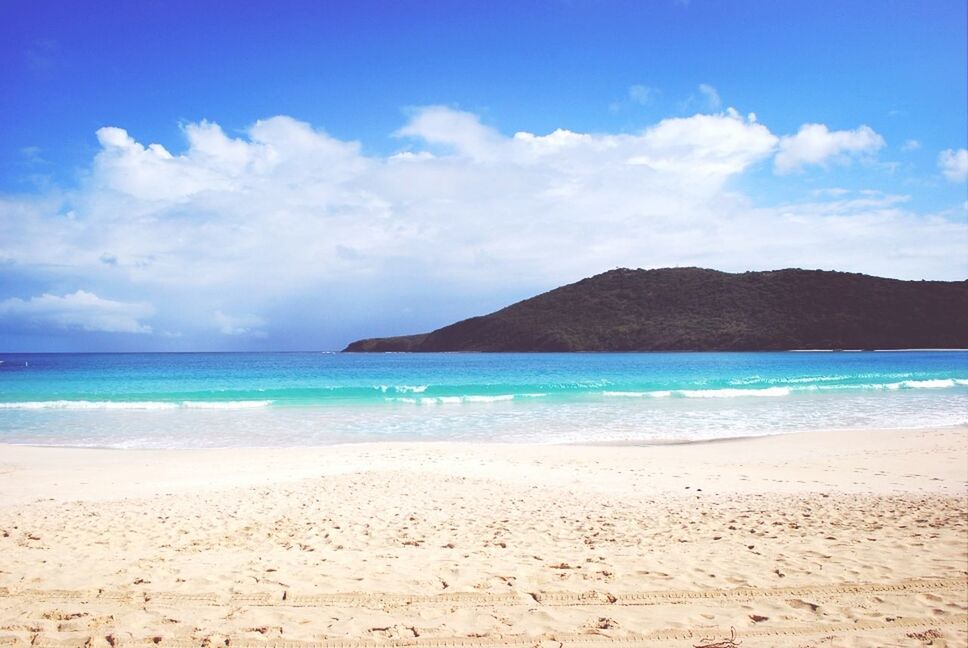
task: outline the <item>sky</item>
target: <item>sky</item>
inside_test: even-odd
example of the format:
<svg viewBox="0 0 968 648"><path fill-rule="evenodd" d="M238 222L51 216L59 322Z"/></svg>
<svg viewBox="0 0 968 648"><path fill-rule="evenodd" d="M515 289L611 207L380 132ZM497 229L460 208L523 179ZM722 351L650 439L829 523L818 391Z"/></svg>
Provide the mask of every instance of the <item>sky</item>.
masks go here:
<svg viewBox="0 0 968 648"><path fill-rule="evenodd" d="M426 331L616 267L702 266L733 272L798 267L859 272L903 279L968 279L968 17L965 1L733 1L286 2L0 0L0 351L333 350L356 338Z"/></svg>

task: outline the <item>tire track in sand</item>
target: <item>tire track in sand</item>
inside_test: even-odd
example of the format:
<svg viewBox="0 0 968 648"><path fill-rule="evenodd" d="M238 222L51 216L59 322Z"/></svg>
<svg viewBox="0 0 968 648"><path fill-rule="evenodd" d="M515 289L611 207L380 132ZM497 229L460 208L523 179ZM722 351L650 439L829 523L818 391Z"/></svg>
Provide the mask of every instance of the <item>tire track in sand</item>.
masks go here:
<svg viewBox="0 0 968 648"><path fill-rule="evenodd" d="M232 648L369 648L377 646L389 646L395 648L486 648L494 646L557 646L561 648L591 648L617 646L650 648L684 642L708 641L710 637L730 636L731 630L720 628L658 630L647 634L631 633L614 637L592 634L551 633L539 636L509 635L490 637L441 637L394 639L322 639L316 640L268 639L261 640L244 638L226 637L216 642L189 637L121 639L86 636L67 637L38 634L27 640L9 636L0 636L0 646L42 648L58 648L94 646L100 643L116 648L193 648L203 645L215 646L226 645ZM930 617L903 617L890 620L860 620L848 623L831 623L769 628L748 628L736 633L737 642L747 639L791 638L800 639L844 633L853 634L881 630L903 631L921 628L936 628L946 626L965 626L968 622L968 615L962 614L941 619Z"/></svg>
<svg viewBox="0 0 968 648"><path fill-rule="evenodd" d="M651 591L612 593L595 591L585 592L492 593L482 592L448 593L426 595L395 593L364 593L356 592L309 595L264 592L232 594L89 590L85 591L0 588L0 605L31 611L39 619L45 617L41 608L47 605L69 605L82 610L87 606L170 610L174 608L223 608L227 612L244 608L337 608L390 609L416 605L420 610L474 608L540 608L595 607L671 606L700 602L741 606L753 600L804 598L819 600L885 595L914 595L934 592L962 594L968 587L968 580L964 577L944 579L921 579L881 583L844 583L794 587ZM375 646L426 648L488 648L494 646L559 646L563 648L592 648L614 646L653 648L660 646L690 647L714 638L731 636L729 627L658 628L647 632L605 633L593 630L582 633L510 634L479 637L429 635L401 638L383 636L354 639L321 637L313 641L219 633L217 628L195 628L196 635L153 636L130 639L111 634L111 629L65 628L57 633L21 618L17 626L0 628L0 647L64 648L71 647L188 648L204 644L212 646L294 648L369 648ZM735 636L752 648L787 640L797 641L874 632L902 633L915 629L963 628L968 626L968 615L962 613L940 616L829 620L815 622L791 621L790 625L770 624L740 628ZM210 638L203 640L196 633L203 632Z"/></svg>
<svg viewBox="0 0 968 648"><path fill-rule="evenodd" d="M348 592L321 594L298 594L287 590L281 594L268 592L219 594L139 591L81 590L49 590L0 588L0 599L22 599L33 602L106 602L142 606L149 604L170 606L183 604L207 606L231 605L257 607L352 607L381 609L410 606L496 607L539 604L543 606L628 606L674 604L700 600L731 602L794 597L834 597L846 595L865 595L919 593L940 590L965 590L968 586L967 578L919 579L888 583L851 583L773 588L744 587L724 589L649 591L613 593L595 590L582 592L555 591L491 593L487 592L465 592L426 594Z"/></svg>

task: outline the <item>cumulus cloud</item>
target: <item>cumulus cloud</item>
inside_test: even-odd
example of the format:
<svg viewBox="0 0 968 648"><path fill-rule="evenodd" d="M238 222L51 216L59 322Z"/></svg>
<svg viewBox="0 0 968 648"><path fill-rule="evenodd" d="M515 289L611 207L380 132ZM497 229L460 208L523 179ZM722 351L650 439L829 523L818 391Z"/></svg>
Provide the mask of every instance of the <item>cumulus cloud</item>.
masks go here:
<svg viewBox="0 0 968 648"><path fill-rule="evenodd" d="M95 331L121 333L152 333L152 327L139 321L154 314L154 308L149 304L141 302L122 302L102 298L93 293L78 289L76 292L59 296L46 293L26 300L18 298L8 298L0 302L0 317L26 320L31 323L69 329L76 328L86 331Z"/></svg>
<svg viewBox="0 0 968 648"><path fill-rule="evenodd" d="M154 330L237 339L265 336L282 346L297 327L332 347L356 335L417 331L616 266L698 265L729 270L762 269L802 265L911 277L953 277L965 273L965 264L951 264L963 251L965 227L956 217L915 213L903 198L834 192L807 203L764 208L735 187L749 170L774 158L778 169L789 170L878 149L884 141L869 128L831 132L823 125L807 125L792 137L779 137L753 117L732 110L663 120L634 133L587 133L561 129L546 133L503 133L474 114L441 106L414 109L396 135L401 150L387 156L365 155L358 143L341 140L285 115L259 121L237 136L228 135L213 121L184 125L186 146L181 152L142 142L119 126L98 130L100 148L79 188L31 197L0 197L0 273L51 288L41 298L4 300L0 318L31 316L57 326L135 332ZM146 304L113 302L95 296L133 293L159 306L153 315ZM85 285L90 291L55 297L53 285ZM381 317L394 322L393 327L375 328Z"/></svg>
<svg viewBox="0 0 968 648"><path fill-rule="evenodd" d="M968 149L961 149L957 150L949 149L940 153L938 159L938 165L946 179L952 182L957 182L964 183L968 178Z"/></svg>
<svg viewBox="0 0 968 648"><path fill-rule="evenodd" d="M731 108L725 114L711 115L698 115L688 118L668 119L645 131L639 138L644 145L640 154L628 157L628 164L643 165L665 172L724 179L743 172L749 166L770 154L778 139L765 127L756 123L753 117L743 118Z"/></svg>
<svg viewBox="0 0 968 648"><path fill-rule="evenodd" d="M416 111L407 125L397 131L396 136L414 138L433 145L440 145L457 154L481 162L496 161L501 157L503 138L495 129L485 126L476 115L451 109L443 106L433 106Z"/></svg>
<svg viewBox="0 0 968 648"><path fill-rule="evenodd" d="M795 135L781 138L778 152L775 158L775 169L777 173L784 174L799 170L808 165L824 165L833 160L843 162L849 160L851 156L875 153L885 145L884 138L868 126L863 125L853 130L830 131L825 124L804 124Z"/></svg>

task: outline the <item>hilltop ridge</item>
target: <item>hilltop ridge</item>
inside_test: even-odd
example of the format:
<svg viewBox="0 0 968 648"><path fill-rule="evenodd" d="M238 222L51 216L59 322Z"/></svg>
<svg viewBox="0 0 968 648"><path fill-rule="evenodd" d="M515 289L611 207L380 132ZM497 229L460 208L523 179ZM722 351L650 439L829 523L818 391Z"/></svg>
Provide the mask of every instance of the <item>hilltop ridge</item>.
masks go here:
<svg viewBox="0 0 968 648"><path fill-rule="evenodd" d="M968 281L906 281L845 272L793 269L737 273L690 267L647 270L619 268L548 291L486 315L469 318L424 334L355 340L344 352L432 351L541 352L570 351L741 351L807 349L968 348Z"/></svg>

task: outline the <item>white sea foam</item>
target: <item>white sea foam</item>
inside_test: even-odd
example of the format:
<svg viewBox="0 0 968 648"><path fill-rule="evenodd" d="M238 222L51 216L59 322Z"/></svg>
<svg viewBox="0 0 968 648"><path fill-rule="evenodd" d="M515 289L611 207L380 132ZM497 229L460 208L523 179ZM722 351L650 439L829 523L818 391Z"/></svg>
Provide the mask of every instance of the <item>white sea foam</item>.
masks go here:
<svg viewBox="0 0 968 648"><path fill-rule="evenodd" d="M791 388L785 387L771 387L759 389L743 389L729 388L702 390L676 390L672 391L666 390L644 391L606 391L601 393L607 397L621 397L666 398L672 396L687 398L725 398L755 396L786 396L791 394Z"/></svg>
<svg viewBox="0 0 968 648"><path fill-rule="evenodd" d="M505 401L514 399L514 395L510 394L506 395L484 396L477 396L473 395L464 397L467 402L494 402Z"/></svg>
<svg viewBox="0 0 968 648"><path fill-rule="evenodd" d="M729 380L729 384L734 385L747 385L760 383L764 382L764 378L758 375L751 376L743 377Z"/></svg>
<svg viewBox="0 0 968 648"><path fill-rule="evenodd" d="M436 404L482 403L486 403L504 401L509 401L514 399L514 395L509 394L505 395L496 395L492 396L478 395L451 396L431 397L424 397L420 399L421 403Z"/></svg>
<svg viewBox="0 0 968 648"><path fill-rule="evenodd" d="M907 380L889 383L876 383L825 385L807 385L793 387L792 391L830 391L853 390L889 390L914 389L938 389L951 388L957 386L968 386L968 379L947 379ZM789 395L792 390L788 387L773 387L768 389L746 390L699 390L689 392L683 391L678 393L693 397L706 397L742 395L781 396Z"/></svg>
<svg viewBox="0 0 968 648"><path fill-rule="evenodd" d="M745 397L777 397L788 396L796 392L839 391L870 391L922 389L941 389L959 386L968 386L968 379L955 378L947 379L907 380L889 383L870 383L856 384L776 386L766 388L750 389L727 388L715 389L637 391L603 391L602 395L608 397L641 398L664 398L672 396L686 398L722 398ZM825 382L822 376L818 381Z"/></svg>
<svg viewBox="0 0 968 648"><path fill-rule="evenodd" d="M429 385L379 385L378 388L383 393L393 392L406 393L421 393L425 392Z"/></svg>
<svg viewBox="0 0 968 648"><path fill-rule="evenodd" d="M428 397L420 398L419 401L422 404L458 404L464 402L465 397L459 396L441 396L439 397Z"/></svg>
<svg viewBox="0 0 968 648"><path fill-rule="evenodd" d="M731 388L702 390L679 390L673 393L677 395L688 398L722 398L745 397L779 397L791 395L792 390L788 387L769 387L771 388L753 389L735 389Z"/></svg>
<svg viewBox="0 0 968 648"><path fill-rule="evenodd" d="M782 382L795 384L802 383L825 382L841 381L850 379L853 376L845 375L825 375L821 376L811 376L791 378L785 378Z"/></svg>
<svg viewBox="0 0 968 648"><path fill-rule="evenodd" d="M178 404L179 407L190 409L250 409L267 407L274 402L270 400L254 400L250 401L226 401L220 402L198 401L185 401Z"/></svg>
<svg viewBox="0 0 968 648"><path fill-rule="evenodd" d="M35 410L52 409L75 410L161 410L184 409L246 409L266 407L273 402L269 400L251 401L223 401L219 402L197 401L166 402L158 401L132 401L128 402L114 401L89 401L58 400L50 401L12 402L0 403L0 409L18 409Z"/></svg>
<svg viewBox="0 0 968 648"><path fill-rule="evenodd" d="M603 396L610 397L617 397L640 398L650 397L655 398L663 398L671 396L673 392L660 390L658 391L606 391L602 392Z"/></svg>
<svg viewBox="0 0 968 648"><path fill-rule="evenodd" d="M482 395L440 396L428 396L416 398L412 397L399 397L388 399L394 402L398 402L422 405L458 404L467 403L486 403L515 400L516 396L512 394L490 396ZM544 394L526 394L521 396L532 397L541 396Z"/></svg>
<svg viewBox="0 0 968 648"><path fill-rule="evenodd" d="M964 381L952 379L935 379L933 380L908 380L890 384L888 388L893 389L901 388L902 389L916 389L925 388L929 389L948 388L953 387L957 384L966 384L968 381Z"/></svg>
<svg viewBox="0 0 968 648"><path fill-rule="evenodd" d="M964 379L929 379L927 380L908 380L890 383L868 384L856 385L851 387L865 389L895 390L910 389L942 389L968 385L968 380Z"/></svg>

